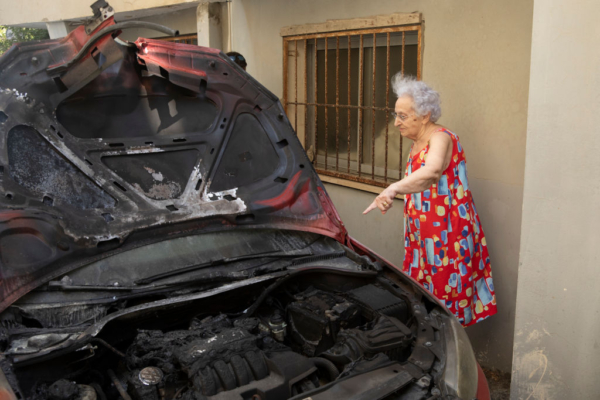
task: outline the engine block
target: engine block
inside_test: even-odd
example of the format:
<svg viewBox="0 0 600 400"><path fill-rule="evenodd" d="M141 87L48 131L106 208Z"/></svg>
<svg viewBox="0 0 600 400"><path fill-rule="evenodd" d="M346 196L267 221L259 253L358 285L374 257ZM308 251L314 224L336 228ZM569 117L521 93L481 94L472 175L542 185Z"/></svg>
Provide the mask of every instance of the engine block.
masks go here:
<svg viewBox="0 0 600 400"><path fill-rule="evenodd" d="M307 358L294 352L289 348L258 329L259 320L254 318L241 319L234 322L222 315L196 323L196 329L175 331L164 333L160 331L140 331L127 353L127 362L131 373L127 379L139 399L160 399L160 389L163 393L174 392L183 387L189 388L183 394L182 399L219 399L225 395L232 396L238 393L243 400L258 394L265 399L287 398L292 395L291 386L316 370L313 363ZM164 375L159 382L148 380L143 371L147 371L152 367Z"/></svg>

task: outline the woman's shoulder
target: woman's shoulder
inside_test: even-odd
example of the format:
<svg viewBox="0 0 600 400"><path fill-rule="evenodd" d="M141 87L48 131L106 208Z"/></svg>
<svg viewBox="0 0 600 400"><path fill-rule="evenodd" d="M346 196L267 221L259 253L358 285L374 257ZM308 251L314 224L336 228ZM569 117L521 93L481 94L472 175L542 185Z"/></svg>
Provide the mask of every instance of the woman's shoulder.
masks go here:
<svg viewBox="0 0 600 400"><path fill-rule="evenodd" d="M441 141L445 141L447 143L452 143L453 152L459 153L463 153L463 149L459 139L458 135L448 129L444 127L440 127L440 129L433 134L432 139L437 134L437 140Z"/></svg>
<svg viewBox="0 0 600 400"><path fill-rule="evenodd" d="M443 126L439 126L435 132L433 133L432 137L435 136L449 138L458 140L458 135L457 135L449 129Z"/></svg>
<svg viewBox="0 0 600 400"><path fill-rule="evenodd" d="M430 142L436 142L441 144L444 143L448 144L458 139L457 135L456 135L448 129L444 127L440 127L435 131L433 132L430 138Z"/></svg>

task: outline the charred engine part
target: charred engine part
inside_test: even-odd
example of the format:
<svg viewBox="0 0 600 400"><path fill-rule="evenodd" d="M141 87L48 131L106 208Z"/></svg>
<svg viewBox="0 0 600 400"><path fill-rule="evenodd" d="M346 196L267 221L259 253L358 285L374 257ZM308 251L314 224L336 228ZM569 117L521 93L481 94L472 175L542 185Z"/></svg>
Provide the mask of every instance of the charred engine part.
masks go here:
<svg viewBox="0 0 600 400"><path fill-rule="evenodd" d="M333 381L340 375L339 371L335 365L331 361L324 358L318 357L314 357L310 359L314 364L316 366L322 368L328 372L330 380Z"/></svg>
<svg viewBox="0 0 600 400"><path fill-rule="evenodd" d="M338 336L338 342L330 349L321 355L326 358L341 366L357 360L363 357L369 358L380 354L385 354L390 360L397 361L403 361L407 359L410 354L410 349L413 337L412 331L405 325L395 318L382 315L377 319L359 328L350 329L340 332Z"/></svg>
<svg viewBox="0 0 600 400"><path fill-rule="evenodd" d="M72 335L68 334L61 334L51 333L49 334L43 334L32 336L28 338L18 339L12 341L11 346L7 351L8 354L26 354L35 353L43 349L60 343L68 339Z"/></svg>
<svg viewBox="0 0 600 400"><path fill-rule="evenodd" d="M272 336L276 341L283 342L286 336L286 330L287 324L284 317L279 310L275 310L271 315L265 316L260 317L261 322L259 325L259 329L263 332Z"/></svg>
<svg viewBox="0 0 600 400"><path fill-rule="evenodd" d="M372 310L378 313L390 316L402 321L407 321L409 308L407 303L402 299L394 295L388 291L377 286L369 284L347 292L347 295L366 309L367 311Z"/></svg>
<svg viewBox="0 0 600 400"><path fill-rule="evenodd" d="M157 367L146 367L140 371L139 375L139 379L142 384L148 386L160 384L164 377L164 375L161 369Z"/></svg>
<svg viewBox="0 0 600 400"><path fill-rule="evenodd" d="M272 334L275 339L283 343L285 337L286 329L285 329L287 325L285 321L283 316L277 311L269 320L269 327Z"/></svg>
<svg viewBox="0 0 600 400"><path fill-rule="evenodd" d="M123 400L132 400L130 396L128 394L126 390L121 383L113 371L109 369L107 372L112 381L114 386L120 395Z"/></svg>
<svg viewBox="0 0 600 400"><path fill-rule="evenodd" d="M76 399L79 395L79 389L76 383L63 379L56 382L49 387L48 393L50 399L55 400L63 400Z"/></svg>
<svg viewBox="0 0 600 400"><path fill-rule="evenodd" d="M95 388L89 385L84 385L65 379L60 379L47 387L41 388L37 395L35 398L45 398L49 400L91 400L102 399L104 395L103 392L99 397Z"/></svg>
<svg viewBox="0 0 600 400"><path fill-rule="evenodd" d="M338 377L341 378L354 374L358 374L363 373L367 371L373 370L379 367L390 364L390 359L384 354L380 353L375 356L370 358L366 357L360 359L352 362L346 365L344 369Z"/></svg>
<svg viewBox="0 0 600 400"><path fill-rule="evenodd" d="M312 288L305 291L295 296L296 300L287 307L288 319L291 339L298 350L310 357L320 354L334 345L339 331L361 325L360 307L340 296Z"/></svg>
<svg viewBox="0 0 600 400"><path fill-rule="evenodd" d="M223 315L212 318L207 318L201 321L194 321L190 330L164 333L157 331L141 331L127 351L129 392L135 399L161 399L161 393L173 395L180 390L184 399L201 399L238 398L249 399L256 394L262 399L276 399L287 398L304 391L296 385L316 371L315 362L294 352L288 347L278 342L258 328L260 321L256 318L239 319L233 322ZM316 386L302 382L305 391Z"/></svg>

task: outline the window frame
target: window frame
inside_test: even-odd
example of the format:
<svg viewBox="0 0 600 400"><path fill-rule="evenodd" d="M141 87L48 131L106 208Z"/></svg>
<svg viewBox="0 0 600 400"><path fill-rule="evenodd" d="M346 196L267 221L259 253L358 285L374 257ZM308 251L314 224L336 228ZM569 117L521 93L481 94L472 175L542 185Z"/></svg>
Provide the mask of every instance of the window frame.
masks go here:
<svg viewBox="0 0 600 400"><path fill-rule="evenodd" d="M309 24L283 28L281 32L283 43L283 96L282 101L285 112L288 113L290 106L294 107L294 129L298 135L298 107L304 107L305 126L303 138L299 136L304 147L307 151L309 131L307 126L309 107L313 109L315 114L319 107L334 107L336 114L341 109L357 108L360 115L360 122L364 112L372 112L371 153L374 160L375 142L375 111L384 111L386 115L386 154L383 178L375 179L375 164L371 163L370 172L360 171L364 153L363 145L362 122L358 126L357 140L359 143L357 148L356 173L348 172L349 167L340 173L339 160L339 145L336 140L336 166L332 169L327 168L327 141L325 147L325 169L317 166L317 160L323 158L318 152L316 137L319 133L315 125L312 138L315 142L315 155L312 164L323 181L379 194L382 188L401 178L403 161L401 139L399 144L400 156L397 177L388 177L387 146L390 113L395 110L388 104L384 107L377 107L373 104L364 107L362 91L366 86L362 78L359 87L360 93L358 106L342 105L337 98L335 104L329 104L326 99L324 104L318 104L315 91L314 103L309 102L307 70L307 44L314 46L316 62L317 39L325 39L325 50L329 38L336 38L336 61L339 57L340 39L347 40L352 36L360 36L361 69L362 67L364 47L362 38L371 36L374 44L379 34L387 34L387 64L386 102L391 78L389 69L390 51L390 34L402 32L402 70L404 70L405 38L407 32L417 32L417 79L421 79L422 67L423 26L420 14L393 14L389 16L382 16L351 20L342 20L328 21L322 24ZM304 45L304 71L300 71L304 76L304 102L298 101L298 42ZM336 118L336 139L339 126L339 118ZM315 79L315 89L322 83ZM343 159L349 166L351 160ZM292 79L295 83L290 87ZM339 85L336 81L336 90ZM288 55L292 52L293 56Z"/></svg>

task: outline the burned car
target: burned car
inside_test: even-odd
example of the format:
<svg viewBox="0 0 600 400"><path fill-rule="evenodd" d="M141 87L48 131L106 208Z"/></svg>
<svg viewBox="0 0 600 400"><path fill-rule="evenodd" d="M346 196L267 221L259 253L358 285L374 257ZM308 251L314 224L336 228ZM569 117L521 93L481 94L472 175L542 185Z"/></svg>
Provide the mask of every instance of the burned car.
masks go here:
<svg viewBox="0 0 600 400"><path fill-rule="evenodd" d="M95 3L95 18L63 38L14 46L0 60L0 399L232 399L255 400L288 399L488 399L487 385L462 326L433 296L389 263L350 237L291 127L278 99L217 49L139 38L134 44L117 39L121 31L143 22L116 23L107 3ZM170 33L166 27L149 26Z"/></svg>

